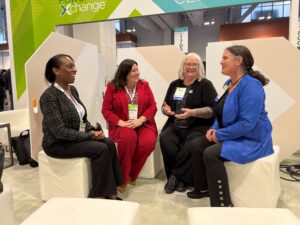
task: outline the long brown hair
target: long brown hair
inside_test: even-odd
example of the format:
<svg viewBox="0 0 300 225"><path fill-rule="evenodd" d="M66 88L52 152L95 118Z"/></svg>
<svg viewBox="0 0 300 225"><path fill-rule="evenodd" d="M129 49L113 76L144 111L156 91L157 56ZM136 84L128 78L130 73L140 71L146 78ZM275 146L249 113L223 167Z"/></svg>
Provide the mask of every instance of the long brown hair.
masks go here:
<svg viewBox="0 0 300 225"><path fill-rule="evenodd" d="M258 71L254 71L252 67L253 67L254 63L254 59L251 52L250 51L247 47L240 45L234 45L227 48L225 49L227 50L233 54L233 55L242 57L243 58L242 65L241 65L244 71L249 74L253 77L260 81L263 86L267 85L269 83L269 79L264 76L263 74Z"/></svg>

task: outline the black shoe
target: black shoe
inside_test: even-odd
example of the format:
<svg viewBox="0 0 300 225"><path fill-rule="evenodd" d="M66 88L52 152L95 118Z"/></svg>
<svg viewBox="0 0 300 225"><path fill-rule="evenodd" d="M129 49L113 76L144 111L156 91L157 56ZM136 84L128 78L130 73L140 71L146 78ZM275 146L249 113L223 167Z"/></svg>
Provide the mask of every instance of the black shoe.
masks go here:
<svg viewBox="0 0 300 225"><path fill-rule="evenodd" d="M177 178L173 175L171 175L168 180L164 187L164 189L167 194L170 194L174 192L175 191L178 184L178 178Z"/></svg>
<svg viewBox="0 0 300 225"><path fill-rule="evenodd" d="M180 181L179 181L177 186L176 189L177 192L185 192L187 189L187 187L184 182Z"/></svg>
<svg viewBox="0 0 300 225"><path fill-rule="evenodd" d="M208 191L204 192L196 191L190 191L192 192L187 192L187 196L190 198L194 199L198 199L206 197L209 197L209 193Z"/></svg>

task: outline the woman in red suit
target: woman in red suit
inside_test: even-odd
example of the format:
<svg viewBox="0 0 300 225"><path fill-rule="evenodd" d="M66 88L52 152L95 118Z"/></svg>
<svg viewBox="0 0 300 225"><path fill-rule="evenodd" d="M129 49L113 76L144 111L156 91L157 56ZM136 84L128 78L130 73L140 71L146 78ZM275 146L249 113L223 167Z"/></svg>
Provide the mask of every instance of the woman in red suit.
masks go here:
<svg viewBox="0 0 300 225"><path fill-rule="evenodd" d="M149 86L148 82L141 80L137 62L130 59L125 59L120 64L116 72L113 80L107 85L102 108L102 113L108 124L109 128L109 137L118 144L118 154L122 170L124 180L124 184L119 189L120 193L126 191L127 183L134 184L147 158L155 148L157 133L156 124L154 118L157 109L153 94Z"/></svg>

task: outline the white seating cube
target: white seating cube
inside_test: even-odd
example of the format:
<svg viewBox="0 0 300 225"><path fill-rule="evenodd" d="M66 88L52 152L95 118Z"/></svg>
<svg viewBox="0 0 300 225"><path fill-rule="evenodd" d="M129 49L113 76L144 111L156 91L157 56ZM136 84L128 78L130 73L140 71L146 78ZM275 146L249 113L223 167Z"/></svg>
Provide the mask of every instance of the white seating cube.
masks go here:
<svg viewBox="0 0 300 225"><path fill-rule="evenodd" d="M300 225L300 222L297 218L292 212L287 209L274 208L241 208L207 207L197 207L193 208L189 208L187 211L187 225L215 225L219 224L224 225Z"/></svg>
<svg viewBox="0 0 300 225"><path fill-rule="evenodd" d="M156 146L154 150L149 156L146 161L145 164L138 177L141 178L155 178L158 174L163 168L163 164L161 151L160 148L159 141L157 141L156 144Z"/></svg>
<svg viewBox="0 0 300 225"><path fill-rule="evenodd" d="M139 203L122 201L98 199L74 198L52 198L43 205L20 225L92 225L139 225Z"/></svg>
<svg viewBox="0 0 300 225"><path fill-rule="evenodd" d="M38 155L39 163L39 172L40 184L41 198L46 201L53 197L87 197L91 186L91 174L90 159L86 158L82 158L60 159L50 157L46 155L44 151L40 151Z"/></svg>
<svg viewBox="0 0 300 225"><path fill-rule="evenodd" d="M240 164L232 162L225 162L226 171L227 171L230 189L231 199L234 206L239 207L259 207L263 208L276 207L279 196L281 190L280 185L279 162L279 153L280 151L278 146L274 146L274 153L271 155L262 158L250 163L244 164Z"/></svg>

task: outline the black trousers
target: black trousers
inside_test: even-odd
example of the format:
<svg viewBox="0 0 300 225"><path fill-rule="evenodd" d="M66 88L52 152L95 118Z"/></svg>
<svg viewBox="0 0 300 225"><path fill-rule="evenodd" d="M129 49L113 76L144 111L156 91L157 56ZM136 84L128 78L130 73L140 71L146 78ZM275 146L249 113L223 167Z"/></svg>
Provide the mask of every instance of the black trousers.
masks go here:
<svg viewBox="0 0 300 225"><path fill-rule="evenodd" d="M165 171L168 179L171 174L179 178L187 184L193 185L193 176L191 156L191 151L198 147L200 138L203 134L198 130L192 130L181 128L176 127L175 124L170 123L160 134L160 145L163 157Z"/></svg>
<svg viewBox="0 0 300 225"><path fill-rule="evenodd" d="M51 147L47 149L44 149L47 154L52 157L59 158L67 158L86 157L91 159L92 186L88 197L94 198L95 197L102 197L111 195L116 194L116 187L122 185L123 181L120 167L116 150L115 145L110 139L106 138L100 141L91 140L79 142L72 142L66 143Z"/></svg>
<svg viewBox="0 0 300 225"><path fill-rule="evenodd" d="M230 195L227 173L224 164L225 159L220 156L221 153L222 143L217 143L217 144L209 142L205 137L201 137L198 147L191 150L192 157L193 177L194 184L195 190L200 191L208 189L210 197L210 202L212 207L228 206L232 205Z"/></svg>

